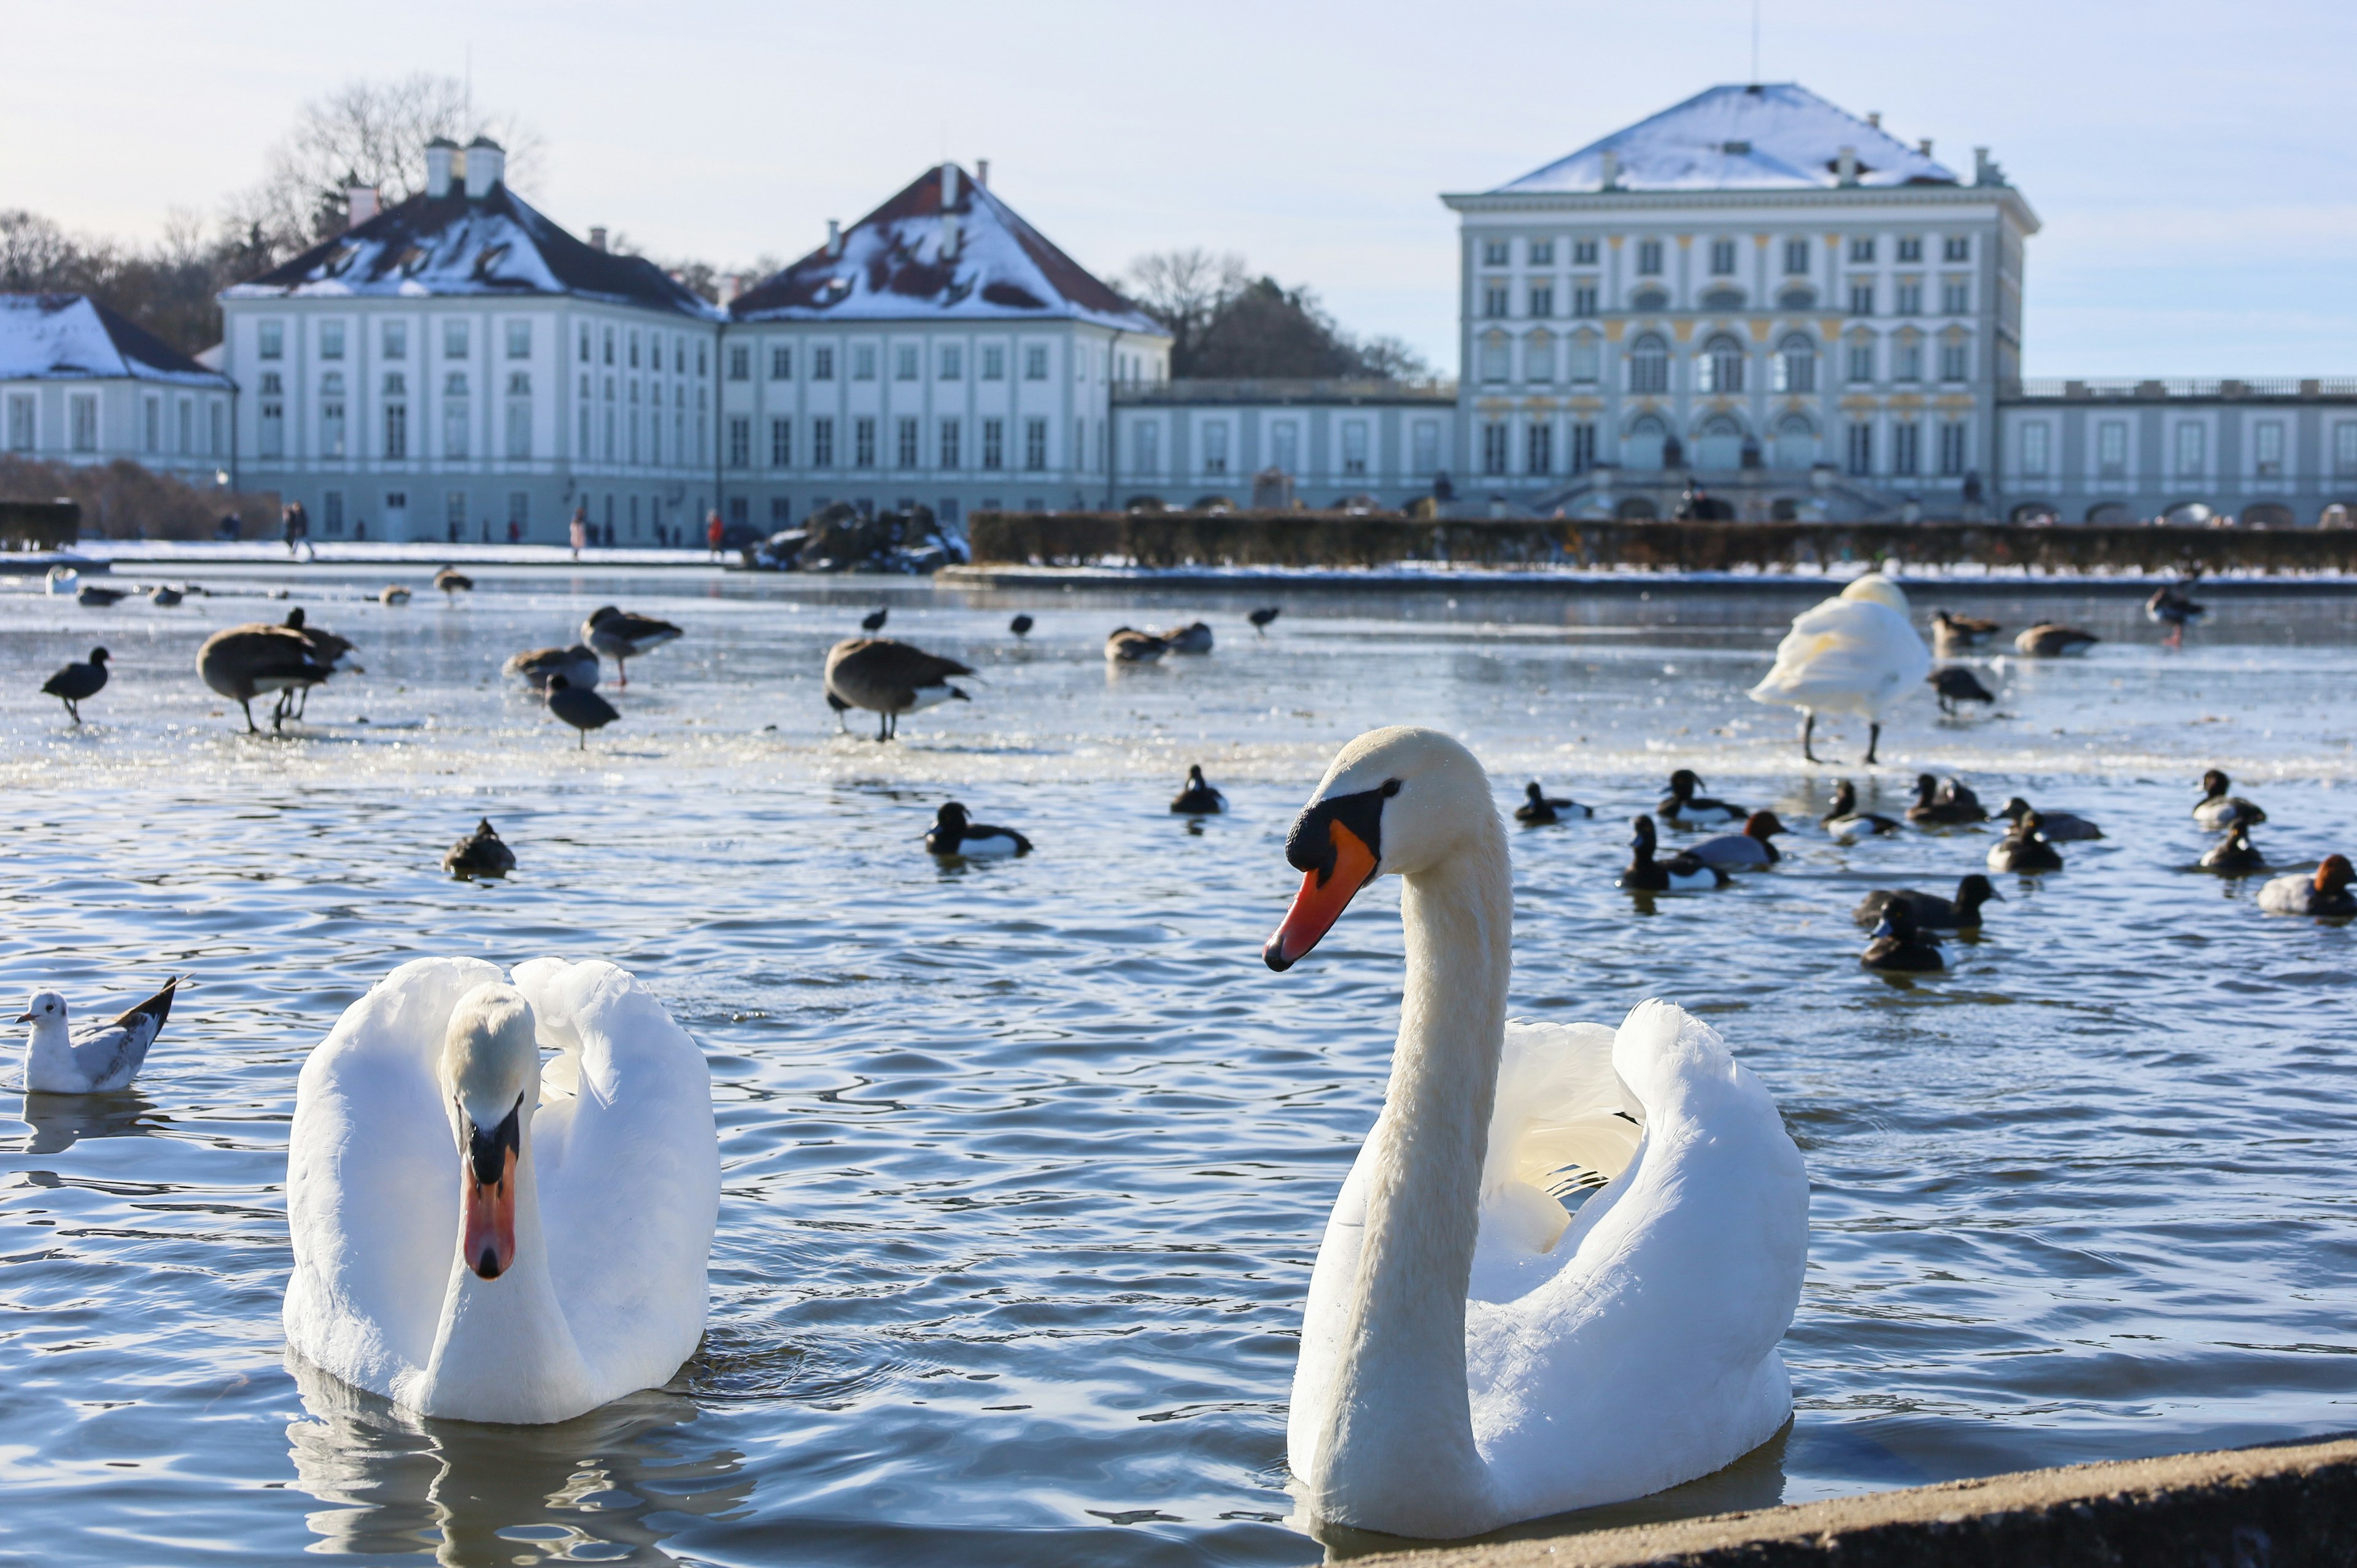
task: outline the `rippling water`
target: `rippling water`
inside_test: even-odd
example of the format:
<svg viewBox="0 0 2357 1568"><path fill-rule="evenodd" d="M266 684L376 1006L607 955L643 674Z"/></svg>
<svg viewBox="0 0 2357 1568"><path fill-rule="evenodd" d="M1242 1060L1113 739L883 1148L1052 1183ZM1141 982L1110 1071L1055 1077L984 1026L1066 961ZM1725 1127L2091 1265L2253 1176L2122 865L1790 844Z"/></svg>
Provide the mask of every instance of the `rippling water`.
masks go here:
<svg viewBox="0 0 2357 1568"><path fill-rule="evenodd" d="M1243 597L893 590L891 631L984 667L974 701L910 717L895 746L837 734L815 682L821 651L877 601L791 582L496 575L459 605L363 603L376 583L312 572L279 580L369 668L317 693L298 739L253 740L192 676L194 646L214 626L284 614L253 578L168 612L0 591L1 984L56 984L87 1015L178 970L195 974L135 1094L82 1101L0 1098L0 1539L48 1563L440 1554L447 1562L1312 1563L1328 1548L1289 1523L1282 1428L1300 1304L1328 1206L1378 1102L1398 1001L1397 884L1379 884L1308 962L1278 978L1257 952L1292 891L1282 835L1335 746L1376 723L1433 723L1472 743L1508 804L1531 776L1598 804L1597 821L1516 835L1516 1014L1607 1020L1657 993L1708 1015L1779 1099L1814 1181L1810 1276L1786 1349L1801 1407L1788 1435L1718 1477L1599 1516L1617 1522L2054 1463L2296 1436L2354 1426L2349 929L2258 914L2255 888L2194 872L2193 778L2216 762L2270 811L2259 843L2287 865L2352 844L2357 600L2233 597L2176 653L2122 601L1917 595L2007 620L2075 618L2111 638L2083 662L1986 665L1999 714L1942 725L1925 695L1885 738L1886 768L1800 768L1788 715L1742 700L1799 599L1699 594L1297 596L1266 639L1242 625ZM539 1430L419 1423L285 1363L285 1141L298 1063L348 1003L409 956L607 956L645 978L711 1058L726 1170L706 1349L672 1386ZM1839 775L1894 813L1919 766L2100 817L2111 837L2008 899L1944 977L1910 984L1862 972L1849 908L1869 886L1953 886L1991 839L1967 829L1841 848L1803 826L1783 866L1726 893L1638 902L1612 888L1630 816L1683 764L1721 793L1810 822ZM607 600L678 619L688 637L644 660L587 755L495 671L508 651L555 640ZM917 836L950 794L1039 843L1021 862L941 866ZM1201 614L1219 629L1213 656L1108 674L1102 634ZM522 863L507 883L453 883L438 854L489 813ZM102 640L116 676L75 732L38 682ZM1164 808L1190 760L1229 791L1232 814L1191 828ZM1027 647L1005 633L1013 608L1039 618Z"/></svg>

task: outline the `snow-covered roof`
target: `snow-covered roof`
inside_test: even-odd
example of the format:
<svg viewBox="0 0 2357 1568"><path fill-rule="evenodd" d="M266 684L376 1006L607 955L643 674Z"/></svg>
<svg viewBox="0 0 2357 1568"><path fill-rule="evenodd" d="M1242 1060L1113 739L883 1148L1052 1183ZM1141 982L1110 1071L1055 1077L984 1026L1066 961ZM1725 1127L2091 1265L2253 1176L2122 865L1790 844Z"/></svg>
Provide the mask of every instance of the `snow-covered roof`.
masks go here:
<svg viewBox="0 0 2357 1568"><path fill-rule="evenodd" d="M1927 155L1795 83L1717 86L1491 191L1498 195L1594 192L1606 188L1605 154L1618 155L1617 190L1659 191L1835 188L1841 148L1854 148L1859 186L1956 185L1959 177Z"/></svg>
<svg viewBox="0 0 2357 1568"><path fill-rule="evenodd" d="M223 298L572 295L656 309L706 320L719 319L718 310L645 258L600 251L576 238L499 183L479 199L469 199L459 185L440 198L418 194L255 278L223 290Z"/></svg>
<svg viewBox="0 0 2357 1568"><path fill-rule="evenodd" d="M934 166L843 233L838 254L823 246L747 292L729 307L737 320L981 321L1070 318L1131 332L1167 336L1162 328L1042 236L1002 200L952 164ZM954 179L954 199L943 206L945 172Z"/></svg>
<svg viewBox="0 0 2357 1568"><path fill-rule="evenodd" d="M229 391L230 381L90 298L79 294L0 294L0 380L122 378Z"/></svg>

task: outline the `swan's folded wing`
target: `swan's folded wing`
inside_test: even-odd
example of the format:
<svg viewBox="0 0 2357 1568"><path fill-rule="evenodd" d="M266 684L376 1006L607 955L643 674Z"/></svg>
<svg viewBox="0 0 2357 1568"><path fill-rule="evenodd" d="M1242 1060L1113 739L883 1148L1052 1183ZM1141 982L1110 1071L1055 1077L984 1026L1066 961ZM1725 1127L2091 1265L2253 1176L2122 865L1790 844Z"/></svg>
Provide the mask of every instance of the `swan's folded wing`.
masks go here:
<svg viewBox="0 0 2357 1568"><path fill-rule="evenodd" d="M703 1331L708 1294L706 1270L718 1205L719 1163L709 1072L701 1050L638 981L612 964L543 959L517 967L512 979L534 1007L544 1038L573 1059L553 1064L546 1078L553 1089L570 1075L578 1088L569 1098L546 1100L534 1125L534 1158L554 1283L579 1348L592 1367L624 1388L660 1385L694 1352Z"/></svg>
<svg viewBox="0 0 2357 1568"><path fill-rule="evenodd" d="M1641 1111L1612 1068L1613 1030L1593 1024L1561 1025L1517 1021L1507 1024L1484 1166L1474 1294L1484 1299L1508 1298L1531 1287L1530 1268L1551 1273L1560 1261L1547 1257L1568 1221L1559 1197L1578 1188L1599 1187L1624 1169L1642 1136Z"/></svg>
<svg viewBox="0 0 2357 1568"><path fill-rule="evenodd" d="M400 966L348 1009L302 1068L289 1143L287 1207L294 1262L283 1315L290 1345L313 1363L358 1386L390 1396L395 1378L427 1363L457 1243L459 1155L435 1073L449 1016L466 992L500 977L495 966L471 958L423 959Z"/></svg>
<svg viewBox="0 0 2357 1568"><path fill-rule="evenodd" d="M1773 668L1749 693L1756 701L1816 707L1878 709L1924 680L1931 667L1930 652L1905 616L1877 602L1833 599L1802 614L1779 646Z"/></svg>

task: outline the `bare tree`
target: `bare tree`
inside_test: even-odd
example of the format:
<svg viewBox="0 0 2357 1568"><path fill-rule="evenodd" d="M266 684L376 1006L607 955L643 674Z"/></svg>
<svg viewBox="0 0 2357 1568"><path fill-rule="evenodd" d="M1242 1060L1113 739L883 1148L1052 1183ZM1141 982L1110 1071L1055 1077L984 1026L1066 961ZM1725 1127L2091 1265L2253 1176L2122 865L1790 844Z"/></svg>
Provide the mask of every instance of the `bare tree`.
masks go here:
<svg viewBox="0 0 2357 1568"><path fill-rule="evenodd" d="M1432 373L1430 365L1424 356L1405 340L1394 336L1379 336L1359 341L1355 348L1364 373L1375 379L1400 381L1427 380Z"/></svg>
<svg viewBox="0 0 2357 1568"><path fill-rule="evenodd" d="M1249 285L1243 257L1233 254L1216 255L1200 247L1149 253L1135 259L1124 280L1143 311L1173 334L1172 373L1186 375L1209 328L1222 313Z"/></svg>
<svg viewBox="0 0 2357 1568"><path fill-rule="evenodd" d="M227 220L231 230L260 232L282 249L302 246L337 231L346 220L346 184L376 185L388 206L406 199L425 186L426 144L440 136L464 145L480 134L500 144L506 152L509 183L528 182L538 174L545 145L536 131L513 115L474 109L465 85L456 78L422 71L393 81L354 81L302 106L294 124L272 148L264 181L232 200Z"/></svg>

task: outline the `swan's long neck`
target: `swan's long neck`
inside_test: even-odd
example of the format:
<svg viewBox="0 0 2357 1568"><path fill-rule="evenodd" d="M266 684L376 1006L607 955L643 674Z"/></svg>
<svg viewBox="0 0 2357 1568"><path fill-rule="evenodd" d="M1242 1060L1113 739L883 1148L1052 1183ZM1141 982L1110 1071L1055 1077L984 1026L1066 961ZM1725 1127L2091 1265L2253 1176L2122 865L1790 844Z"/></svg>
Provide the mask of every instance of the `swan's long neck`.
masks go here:
<svg viewBox="0 0 2357 1568"><path fill-rule="evenodd" d="M434 1414L465 1419L508 1422L546 1420L534 1410L566 1406L573 1390L588 1380L588 1370L573 1336L551 1276L537 1192L531 1116L522 1122L515 1179L514 1251L511 1265L495 1280L484 1280L454 1255L435 1345L425 1373Z"/></svg>
<svg viewBox="0 0 2357 1568"><path fill-rule="evenodd" d="M1511 961L1512 889L1506 842L1493 812L1485 812L1467 849L1438 866L1405 878L1402 901L1406 965L1403 1015L1385 1106L1371 1138L1366 1225L1340 1368L1310 1485L1332 1517L1388 1521L1384 1527L1431 1536L1462 1532L1451 1512L1479 1508L1490 1484L1472 1434L1465 1352L1466 1304L1478 1230L1480 1186L1500 1061ZM1442 1511L1428 1519L1401 1517L1402 1499L1423 1499Z"/></svg>

